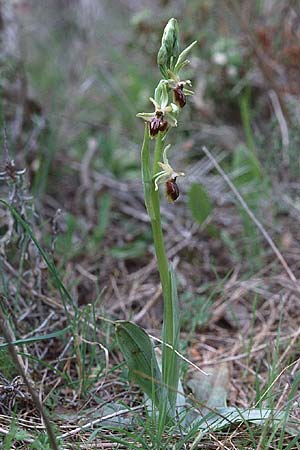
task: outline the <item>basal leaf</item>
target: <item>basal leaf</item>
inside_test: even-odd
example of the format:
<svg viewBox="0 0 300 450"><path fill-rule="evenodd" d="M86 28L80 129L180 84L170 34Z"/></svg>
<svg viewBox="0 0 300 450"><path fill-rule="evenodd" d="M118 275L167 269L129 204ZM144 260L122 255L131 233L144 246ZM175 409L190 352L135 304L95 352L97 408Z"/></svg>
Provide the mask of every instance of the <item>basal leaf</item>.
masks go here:
<svg viewBox="0 0 300 450"><path fill-rule="evenodd" d="M179 332L179 310L176 281L174 271L172 266L169 267L169 292L170 298L168 302L165 302L165 313L164 315L165 319L163 327L163 341L172 346L172 348L163 345L162 360L163 384L167 387L168 393L167 395L171 409L168 413L168 415L174 416L177 399L178 388L180 369L180 361L174 350L178 350Z"/></svg>
<svg viewBox="0 0 300 450"><path fill-rule="evenodd" d="M232 425L247 422L256 423L254 424L260 425L264 424L268 420L273 421L277 424L283 417L284 413L282 412L274 411L270 409L250 409L243 409L232 407L224 407L222 408L215 408L215 412L210 412L200 419L198 425L200 430L202 430L205 432L217 431Z"/></svg>
<svg viewBox="0 0 300 450"><path fill-rule="evenodd" d="M159 404L162 380L161 373L156 357L153 345L147 333L140 327L129 321L120 321L116 323L116 332L118 344L129 369L132 380L138 384L141 388L152 400L157 407Z"/></svg>
<svg viewBox="0 0 300 450"><path fill-rule="evenodd" d="M201 415L193 421L192 425L193 429L198 429L200 432L190 448L192 450L198 448L198 444L207 433L209 433L227 428L233 425L237 425L246 422L255 423L258 427L268 422L271 424L280 425L284 417L284 413L268 409L250 409L244 409L232 407L224 407L222 408L216 408L211 412L205 415Z"/></svg>

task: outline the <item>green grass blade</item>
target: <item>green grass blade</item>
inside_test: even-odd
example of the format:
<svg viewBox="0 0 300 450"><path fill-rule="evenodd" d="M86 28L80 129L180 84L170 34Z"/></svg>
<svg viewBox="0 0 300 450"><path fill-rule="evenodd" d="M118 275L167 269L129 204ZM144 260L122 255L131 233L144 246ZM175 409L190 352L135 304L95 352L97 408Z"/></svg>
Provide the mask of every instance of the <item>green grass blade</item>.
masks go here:
<svg viewBox="0 0 300 450"><path fill-rule="evenodd" d="M44 335L38 336L34 336L29 338L16 340L10 343L13 345L17 346L25 344L28 344L40 341L48 340L49 339L56 338L63 335L69 331L71 327L67 327L63 329ZM2 343L1 345L0 343L0 349L2 349L8 346L10 344L6 343Z"/></svg>

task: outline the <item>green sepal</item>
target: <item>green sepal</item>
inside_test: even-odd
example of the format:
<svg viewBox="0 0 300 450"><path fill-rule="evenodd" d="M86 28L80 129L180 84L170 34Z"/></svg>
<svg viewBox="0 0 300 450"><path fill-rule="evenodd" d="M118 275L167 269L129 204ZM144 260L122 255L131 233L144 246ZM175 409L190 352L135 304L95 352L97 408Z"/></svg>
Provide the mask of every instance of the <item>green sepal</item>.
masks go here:
<svg viewBox="0 0 300 450"><path fill-rule="evenodd" d="M175 74L179 74L178 73L188 62L186 59L186 58L188 54L195 45L196 45L197 41L194 41L187 47L182 51L178 57L174 70Z"/></svg>
<svg viewBox="0 0 300 450"><path fill-rule="evenodd" d="M154 114L155 113L139 113L135 115L137 116L135 117L141 118L143 120L147 122L151 122L152 118L153 120Z"/></svg>
<svg viewBox="0 0 300 450"><path fill-rule="evenodd" d="M155 90L154 96L154 100L160 105L161 109L165 109L169 102L168 88L168 84L166 80L161 80Z"/></svg>

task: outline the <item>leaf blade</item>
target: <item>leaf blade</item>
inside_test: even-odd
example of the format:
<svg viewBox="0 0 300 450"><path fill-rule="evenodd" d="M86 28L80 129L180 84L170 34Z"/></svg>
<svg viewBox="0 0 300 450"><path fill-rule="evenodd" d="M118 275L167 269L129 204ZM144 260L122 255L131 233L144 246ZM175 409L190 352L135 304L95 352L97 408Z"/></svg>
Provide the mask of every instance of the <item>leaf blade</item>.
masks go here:
<svg viewBox="0 0 300 450"><path fill-rule="evenodd" d="M156 357L153 345L148 335L145 330L131 322L127 321L120 321L115 324L118 344L125 359L132 378L152 400L157 407L161 397L161 372Z"/></svg>

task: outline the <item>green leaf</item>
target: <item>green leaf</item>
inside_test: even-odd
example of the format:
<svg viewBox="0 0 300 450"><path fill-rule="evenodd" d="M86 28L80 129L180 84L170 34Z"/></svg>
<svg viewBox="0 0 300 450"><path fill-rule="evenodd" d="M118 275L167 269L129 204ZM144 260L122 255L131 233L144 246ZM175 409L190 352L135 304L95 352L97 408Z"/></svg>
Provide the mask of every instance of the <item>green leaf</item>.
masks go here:
<svg viewBox="0 0 300 450"><path fill-rule="evenodd" d="M188 203L192 213L194 219L201 225L202 225L207 218L213 211L213 207L210 199L208 195L203 186L197 183L193 183L190 188L188 194Z"/></svg>
<svg viewBox="0 0 300 450"><path fill-rule="evenodd" d="M268 409L242 409L234 407L223 407L221 408L215 408L215 411L209 413L194 421L192 425L196 427L203 432L198 437L197 444L204 435L210 432L220 430L236 424L247 422L255 423L257 425L262 425L267 422L278 424L284 417L284 413ZM190 448L198 448L194 446Z"/></svg>
<svg viewBox="0 0 300 450"><path fill-rule="evenodd" d="M164 307L163 342L173 346L171 348L163 344L162 359L163 395L165 400L162 403L162 408L160 412L161 420L166 416L174 418L176 417L176 406L180 406L182 396L178 394L179 386L180 364L180 359L174 350L178 351L179 333L180 326L179 317L179 308L176 281L174 271L172 266L169 266L169 288L168 290L169 300L164 302Z"/></svg>
<svg viewBox="0 0 300 450"><path fill-rule="evenodd" d="M180 360L178 356L174 351L174 349L178 351L179 335L180 326L179 321L179 307L177 291L177 287L175 275L173 267L170 264L169 268L170 286L171 301L170 304L172 309L169 311L170 319L172 316L172 342L171 344L173 348L171 351L171 360L167 362L169 375L167 384L173 388L169 393L169 397L170 405L175 407L176 403L177 394L179 378L180 366ZM168 331L164 331L166 336Z"/></svg>
<svg viewBox="0 0 300 450"><path fill-rule="evenodd" d="M153 345L147 333L140 327L128 321L118 321L115 326L118 344L129 369L132 380L138 384L141 388L151 399L156 406L158 406L161 398L161 386L162 382L161 373L156 357Z"/></svg>

